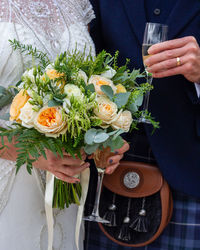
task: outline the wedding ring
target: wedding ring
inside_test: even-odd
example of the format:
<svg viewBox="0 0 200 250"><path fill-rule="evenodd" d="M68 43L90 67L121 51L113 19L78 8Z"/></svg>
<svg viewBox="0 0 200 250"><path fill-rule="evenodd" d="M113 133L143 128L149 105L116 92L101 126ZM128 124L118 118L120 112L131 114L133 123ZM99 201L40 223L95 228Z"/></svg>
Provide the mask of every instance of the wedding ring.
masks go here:
<svg viewBox="0 0 200 250"><path fill-rule="evenodd" d="M176 66L180 66L181 64L181 62L180 57L176 57Z"/></svg>

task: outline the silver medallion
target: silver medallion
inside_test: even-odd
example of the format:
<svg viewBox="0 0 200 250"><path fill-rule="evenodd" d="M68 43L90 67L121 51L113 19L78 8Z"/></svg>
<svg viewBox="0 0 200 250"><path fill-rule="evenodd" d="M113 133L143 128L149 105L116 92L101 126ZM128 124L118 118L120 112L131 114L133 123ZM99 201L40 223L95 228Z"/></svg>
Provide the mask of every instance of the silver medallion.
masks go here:
<svg viewBox="0 0 200 250"><path fill-rule="evenodd" d="M123 181L125 186L128 188L132 189L138 186L138 185L140 181L140 176L135 172L129 172L125 174L124 177Z"/></svg>

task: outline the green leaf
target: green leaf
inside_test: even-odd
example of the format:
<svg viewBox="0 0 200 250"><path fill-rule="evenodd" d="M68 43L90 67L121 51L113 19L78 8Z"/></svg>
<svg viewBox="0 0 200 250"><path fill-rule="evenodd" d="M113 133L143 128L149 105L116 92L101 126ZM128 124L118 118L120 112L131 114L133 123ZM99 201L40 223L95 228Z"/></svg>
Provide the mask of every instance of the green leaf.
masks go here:
<svg viewBox="0 0 200 250"><path fill-rule="evenodd" d="M103 132L100 132L96 134L94 138L94 142L97 143L101 143L105 141L109 138L109 135L107 133Z"/></svg>
<svg viewBox="0 0 200 250"><path fill-rule="evenodd" d="M132 114L138 111L138 108L136 104L134 103L130 103L127 107L127 108Z"/></svg>
<svg viewBox="0 0 200 250"><path fill-rule="evenodd" d="M119 93L114 96L114 102L117 106L119 109L123 107L121 106L125 106L127 103L131 93L129 92L125 92L127 93Z"/></svg>
<svg viewBox="0 0 200 250"><path fill-rule="evenodd" d="M98 131L94 128L90 129L86 132L84 139L86 141L84 142L90 145L92 145L94 143L94 139Z"/></svg>
<svg viewBox="0 0 200 250"><path fill-rule="evenodd" d="M86 86L86 91L89 91L93 93L94 91L95 93L95 89L94 84L90 84Z"/></svg>
<svg viewBox="0 0 200 250"><path fill-rule="evenodd" d="M99 146L99 144L95 144L91 145L86 145L84 148L84 152L85 150L86 154L90 155L96 151Z"/></svg>
<svg viewBox="0 0 200 250"><path fill-rule="evenodd" d="M4 113L6 114L0 115L0 119L2 120L9 121L10 119L10 114L8 113Z"/></svg>
<svg viewBox="0 0 200 250"><path fill-rule="evenodd" d="M138 95L138 96L135 101L135 103L137 106L141 106L143 102L143 94L142 94Z"/></svg>
<svg viewBox="0 0 200 250"><path fill-rule="evenodd" d="M114 96L114 94L113 90L110 86L106 85L102 85L101 88L102 91L107 95L110 100L112 100Z"/></svg>
<svg viewBox="0 0 200 250"><path fill-rule="evenodd" d="M111 140L109 144L110 149L111 147L111 152L113 152L117 149L121 148L124 144L124 141L121 136L118 136L115 140Z"/></svg>
<svg viewBox="0 0 200 250"><path fill-rule="evenodd" d="M60 106L60 103L54 100L49 100L48 103L48 107Z"/></svg>

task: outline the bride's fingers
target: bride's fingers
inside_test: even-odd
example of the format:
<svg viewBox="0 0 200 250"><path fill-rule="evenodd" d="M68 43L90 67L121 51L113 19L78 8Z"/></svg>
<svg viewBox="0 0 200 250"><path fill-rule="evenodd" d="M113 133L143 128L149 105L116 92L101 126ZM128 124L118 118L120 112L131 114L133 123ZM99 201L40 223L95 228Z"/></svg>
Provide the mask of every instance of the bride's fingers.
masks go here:
<svg viewBox="0 0 200 250"><path fill-rule="evenodd" d="M59 172L61 172L66 175L68 176L72 176L71 177L76 175L78 174L90 166L91 165L87 162L88 163L85 163L81 165L70 165L72 166L66 165L66 166L64 165L59 168Z"/></svg>
<svg viewBox="0 0 200 250"><path fill-rule="evenodd" d="M65 182L70 183L78 183L81 181L77 178L68 176L62 173L58 172L54 172L54 175L59 179Z"/></svg>

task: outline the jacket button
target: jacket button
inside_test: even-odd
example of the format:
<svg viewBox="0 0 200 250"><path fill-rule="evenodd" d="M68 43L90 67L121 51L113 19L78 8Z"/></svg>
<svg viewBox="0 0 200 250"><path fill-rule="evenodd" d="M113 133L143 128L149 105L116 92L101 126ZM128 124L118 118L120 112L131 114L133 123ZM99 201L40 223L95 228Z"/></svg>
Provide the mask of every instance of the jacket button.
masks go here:
<svg viewBox="0 0 200 250"><path fill-rule="evenodd" d="M160 11L161 13L160 9L156 8L154 11L155 16L156 15L160 15Z"/></svg>

